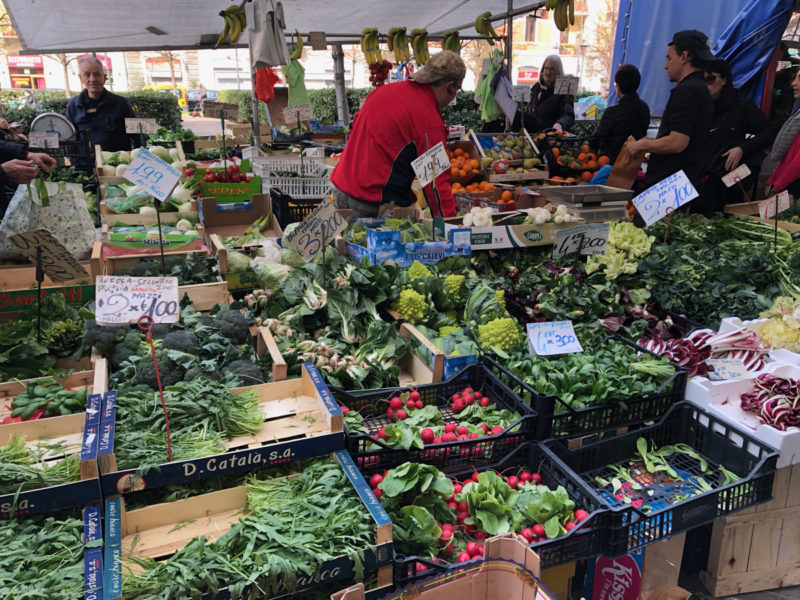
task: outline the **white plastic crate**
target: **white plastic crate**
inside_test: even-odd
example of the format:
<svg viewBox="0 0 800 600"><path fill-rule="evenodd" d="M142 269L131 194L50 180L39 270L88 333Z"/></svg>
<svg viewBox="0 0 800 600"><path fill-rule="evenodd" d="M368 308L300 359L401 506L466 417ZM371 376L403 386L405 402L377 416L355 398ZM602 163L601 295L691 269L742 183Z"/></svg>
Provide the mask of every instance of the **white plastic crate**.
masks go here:
<svg viewBox="0 0 800 600"><path fill-rule="evenodd" d="M325 171L325 167L324 158L318 157L282 157L278 158L272 157L258 157L251 160L251 164L254 174L266 178L271 171L289 171L309 177L321 177Z"/></svg>
<svg viewBox="0 0 800 600"><path fill-rule="evenodd" d="M754 332L758 335L762 326L769 320L767 318L744 321L737 317L729 317L722 320L719 329L720 333L725 333L739 329L744 327ZM770 359L777 363L785 363L794 365L800 367L800 354L786 349L774 349L769 352Z"/></svg>
<svg viewBox="0 0 800 600"><path fill-rule="evenodd" d="M772 446L780 452L776 468L781 468L785 466L800 463L800 429L793 427L781 431L769 425L762 424L757 414L744 411L740 408L740 394L749 391L754 387L752 379L713 381L703 377L694 377L687 384L686 399L731 424L748 432L754 432L756 437L763 442ZM777 376L800 379L800 366L774 363L763 371Z"/></svg>

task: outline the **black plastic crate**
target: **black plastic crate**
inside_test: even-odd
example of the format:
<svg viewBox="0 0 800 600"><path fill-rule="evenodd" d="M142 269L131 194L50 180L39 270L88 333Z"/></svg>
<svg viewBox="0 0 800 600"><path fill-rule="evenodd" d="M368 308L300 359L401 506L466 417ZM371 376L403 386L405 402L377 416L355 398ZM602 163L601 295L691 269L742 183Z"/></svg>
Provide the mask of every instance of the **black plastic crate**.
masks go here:
<svg viewBox="0 0 800 600"><path fill-rule="evenodd" d="M319 199L295 199L284 193L278 188L270 188L270 194L272 205L272 210L274 215L282 229L287 227L289 224L303 221L314 209L323 200Z"/></svg>
<svg viewBox="0 0 800 600"><path fill-rule="evenodd" d="M522 442L533 441L536 427L536 412L516 395L511 387L515 382L513 376L490 357L485 356L444 382L415 386L425 405L435 404L442 414L445 422L459 423L458 416L453 414L449 406L449 398L468 385L488 396L497 407L517 412L521 417L498 434L460 441L426 445L424 449L412 448L408 450L388 446L375 437L380 428L391 423L385 414L389 398L411 388L392 388L356 395L331 387L337 402L360 413L364 418L363 423L369 433L354 433L345 428L345 446L361 468L369 465L373 471L388 469L408 461L421 462L433 465L445 472L463 469L469 466L487 465L497 462L517 448ZM379 449L367 450L370 441Z"/></svg>
<svg viewBox="0 0 800 600"><path fill-rule="evenodd" d="M598 503L609 504L608 533L602 553L610 557L619 556L680 532L697 527L734 512L770 500L778 452L746 432L737 429L688 402L680 402L672 407L658 423L606 439L571 448L568 439L554 439L539 443L543 454L562 469L574 472L591 489ZM670 479L662 472L651 474L642 469L633 476L643 489L637 490L624 480L616 493L596 480L598 476L610 482L615 475L608 465L627 465L637 457L636 442L640 436L660 447L680 443L688 445L707 461L709 471L703 472L699 461L685 454L675 453L667 460L681 477L680 483ZM720 478L719 465L741 477L739 481L726 484ZM702 489L700 477L713 489L692 495L686 493Z"/></svg>
<svg viewBox="0 0 800 600"><path fill-rule="evenodd" d="M568 407L563 412L555 412L558 399L555 395L540 394L534 388L515 377L517 387L521 387L523 400L531 404L538 417L536 440L543 440L555 437L570 437L582 434L587 435L656 420L662 417L673 404L683 400L688 379L688 370L675 364L675 372L659 389L656 393L642 398L634 398L610 404L594 406L576 410ZM607 339L618 341L639 351L658 358L662 357L622 337L614 336Z"/></svg>
<svg viewBox="0 0 800 600"><path fill-rule="evenodd" d="M521 446L503 460L491 466L478 468L478 471L493 470L503 475L509 475L523 469L538 471L542 478L542 483L552 488L562 485L578 508L585 510L590 514L579 526L561 537L531 544L531 548L539 555L543 569L596 555L600 553L607 530L607 506L598 501L591 489L560 464L543 455L536 443L530 442ZM465 563L444 564L416 556L405 556L395 551L394 574L394 586L404 586L436 573L453 572L463 569L464 565L473 566L476 561ZM460 479L469 475L472 470L466 470L452 475ZM417 562L428 568L424 571L416 572Z"/></svg>

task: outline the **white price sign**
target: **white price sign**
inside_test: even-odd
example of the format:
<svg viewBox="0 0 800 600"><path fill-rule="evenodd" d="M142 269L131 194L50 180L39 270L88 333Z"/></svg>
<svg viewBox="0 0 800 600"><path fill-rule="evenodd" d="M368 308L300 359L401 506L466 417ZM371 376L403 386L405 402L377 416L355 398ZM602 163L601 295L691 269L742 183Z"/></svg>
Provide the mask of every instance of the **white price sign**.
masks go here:
<svg viewBox="0 0 800 600"><path fill-rule="evenodd" d="M37 248L41 248L41 261L44 274L55 282L61 282L84 278L89 279L89 275L85 269L63 244L48 231L44 229L38 229L8 236L8 240L25 256L35 264L37 260Z"/></svg>
<svg viewBox="0 0 800 600"><path fill-rule="evenodd" d="M760 218L765 219L771 218L783 211L787 210L791 207L792 199L788 191L784 191L776 195L761 201L758 205L759 213Z"/></svg>
<svg viewBox="0 0 800 600"><path fill-rule="evenodd" d="M313 110L311 104L300 105L291 107L287 107L283 109L283 119L288 124L295 123L298 121L303 121L313 119Z"/></svg>
<svg viewBox="0 0 800 600"><path fill-rule="evenodd" d="M648 227L649 226L690 201L699 195L682 169L647 189L633 199L633 203Z"/></svg>
<svg viewBox="0 0 800 600"><path fill-rule="evenodd" d="M564 229L556 232L553 253L554 258L577 252L583 255L595 254L597 255L606 253L607 244L610 227L610 223L595 223Z"/></svg>
<svg viewBox="0 0 800 600"><path fill-rule="evenodd" d="M95 312L97 323L110 324L118 324L135 323L144 315L151 317L155 323L173 323L178 321L179 313L178 281L177 277L142 277L98 276L96 283L96 302Z"/></svg>
<svg viewBox="0 0 800 600"><path fill-rule="evenodd" d="M561 76L557 77L554 86L554 95L574 95L577 93L579 84L579 78L571 75Z"/></svg>
<svg viewBox="0 0 800 600"><path fill-rule="evenodd" d="M162 201L167 199L180 179L181 173L169 164L151 153L145 148L141 148L122 176L127 180L142 188L150 195Z"/></svg>
<svg viewBox="0 0 800 600"><path fill-rule="evenodd" d="M751 172L747 165L743 164L720 178L726 187L731 187L735 184L745 179Z"/></svg>
<svg viewBox="0 0 800 600"><path fill-rule="evenodd" d="M347 224L345 220L330 202L323 201L305 218L301 224L288 235L283 237L283 241L298 252L306 262L312 260L319 252L323 251L334 238L346 228Z"/></svg>
<svg viewBox="0 0 800 600"><path fill-rule="evenodd" d="M529 102L531 95L531 87L527 85L514 85L511 89L511 95L512 99L516 102Z"/></svg>
<svg viewBox="0 0 800 600"><path fill-rule="evenodd" d="M31 132L29 135L29 146L33 148L49 148L54 149L59 147L59 134L56 132Z"/></svg>
<svg viewBox="0 0 800 600"><path fill-rule="evenodd" d="M713 369L708 374L708 378L712 380L744 379L749 377L749 373L741 359L707 359L706 364Z"/></svg>
<svg viewBox="0 0 800 600"><path fill-rule="evenodd" d="M147 134L153 134L158 132L158 124L154 118L125 118L125 131L129 134L136 134L140 133Z"/></svg>
<svg viewBox="0 0 800 600"><path fill-rule="evenodd" d="M532 355L544 356L583 352L583 348L577 338L571 321L557 321L553 322L527 323L527 330L529 350Z"/></svg>
<svg viewBox="0 0 800 600"><path fill-rule="evenodd" d="M432 182L438 175L450 169L450 163L449 158L443 144L440 142L412 161L411 165L421 186L424 187Z"/></svg>

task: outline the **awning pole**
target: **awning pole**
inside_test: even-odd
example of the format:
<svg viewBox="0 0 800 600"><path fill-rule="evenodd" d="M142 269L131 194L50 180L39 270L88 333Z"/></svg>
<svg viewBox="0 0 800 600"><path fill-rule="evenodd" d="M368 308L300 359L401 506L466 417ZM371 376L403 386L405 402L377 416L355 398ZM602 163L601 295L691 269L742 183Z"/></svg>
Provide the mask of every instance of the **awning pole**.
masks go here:
<svg viewBox="0 0 800 600"><path fill-rule="evenodd" d="M252 108L252 114L251 118L253 128L254 144L256 148L261 149L260 125L259 112L260 110L259 101L256 95L255 86L256 88L256 73L257 69L253 68L253 56L252 49L248 43L249 61L251 76L251 90L252 94L251 98Z"/></svg>
<svg viewBox="0 0 800 600"><path fill-rule="evenodd" d="M343 49L341 43L332 44L332 55L334 63L334 79L337 108L337 118L343 121L346 126L349 122L349 113L346 92L343 61L344 57Z"/></svg>

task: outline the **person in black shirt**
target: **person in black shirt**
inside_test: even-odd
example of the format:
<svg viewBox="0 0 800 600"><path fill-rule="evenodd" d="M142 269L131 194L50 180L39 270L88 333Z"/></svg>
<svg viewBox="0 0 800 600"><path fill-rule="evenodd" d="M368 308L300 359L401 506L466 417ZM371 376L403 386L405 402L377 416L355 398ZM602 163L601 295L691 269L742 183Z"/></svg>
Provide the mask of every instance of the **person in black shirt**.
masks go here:
<svg viewBox="0 0 800 600"><path fill-rule="evenodd" d="M616 105L608 107L604 112L594 137L594 143L606 151L613 164L627 139L631 136L638 140L646 136L650 120L650 111L648 105L638 97L637 91L641 80L641 75L639 71L634 65L624 64L619 67L615 74L615 90L619 100Z"/></svg>
<svg viewBox="0 0 800 600"><path fill-rule="evenodd" d="M714 104L714 118L710 128L704 154L710 162L707 175L703 180L701 194L708 213L722 211L725 205L746 201L741 190L757 180L761 164L766 156L765 150L771 145L779 129L778 124L773 122L751 101L734 88L730 66L724 60L714 60L706 66L706 84ZM741 165L745 163L752 172L738 184L728 187L720 180L724 175Z"/></svg>
<svg viewBox="0 0 800 600"><path fill-rule="evenodd" d="M519 130L521 119L526 129L531 132L537 132L552 128L562 131L568 131L574 123L574 110L573 97L569 95L554 95L554 87L557 77L565 75L559 55L550 55L544 61L541 69L539 81L532 86L530 101L521 114L518 110L511 129Z"/></svg>
<svg viewBox="0 0 800 600"><path fill-rule="evenodd" d="M650 152L645 182L648 188L680 170L684 171L694 187L698 189L707 161L702 153L710 123L713 117L713 104L704 79L704 68L714 57L708 47L706 34L696 30L686 30L675 33L667 49L667 60L665 66L670 81L677 83L670 94L656 138L644 138L627 144L625 148L632 157L638 157ZM696 210L696 199L692 208Z"/></svg>

